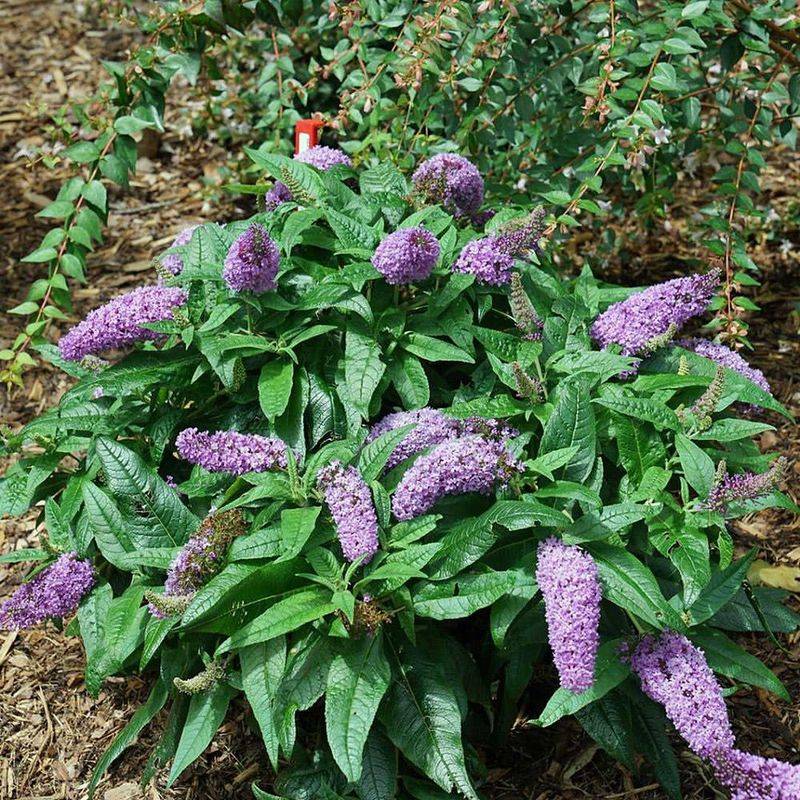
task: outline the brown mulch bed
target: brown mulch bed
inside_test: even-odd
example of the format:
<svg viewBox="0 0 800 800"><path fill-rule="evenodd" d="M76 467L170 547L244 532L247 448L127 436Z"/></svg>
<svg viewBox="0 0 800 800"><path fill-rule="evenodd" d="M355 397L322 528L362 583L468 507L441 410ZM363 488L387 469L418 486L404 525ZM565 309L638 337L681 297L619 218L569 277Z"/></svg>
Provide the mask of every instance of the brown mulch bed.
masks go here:
<svg viewBox="0 0 800 800"><path fill-rule="evenodd" d="M99 78L98 59L123 58L133 34L89 13L82 18L73 3L11 0L0 11L0 146L4 201L0 224L0 287L5 305L20 301L29 282L38 275L36 266L19 263L47 229L33 215L54 196L64 175L25 157L47 142L42 133L48 110L91 94ZM148 686L137 678L110 680L96 700L83 687L84 654L79 639L66 638L52 627L0 637L0 800L83 800L94 763L148 692ZM120 290L149 280L150 261L185 224L208 218L230 218L242 212L214 190L229 153L208 141L182 137L179 119L168 117L168 134L143 158L130 192L112 194L107 240L89 259L89 283L75 292L76 319ZM484 754L491 770L484 792L494 800L567 800L585 798L666 800L646 771L637 779L595 747L572 720L542 731L520 721L504 752ZM773 154L766 199L781 214L781 236L759 235L751 255L767 272L754 298L765 310L753 319L754 362L766 372L779 399L793 412L800 413L800 347L796 306L800 298L800 240L795 199L800 181L800 166L788 156ZM241 704L226 722L211 748L172 790L163 790L164 775L142 795L136 782L158 731L146 731L138 744L124 755L97 794L102 800L251 798L249 783L256 778L265 789L271 781L262 745L249 728ZM742 644L773 667L786 684L795 702L786 704L761 690L745 688L729 701L741 746L797 762L796 744L800 739L800 634L784 638L787 655L762 636L742 636ZM609 278L640 284L687 271L685 264L700 250L685 234L690 213L702 204L703 182L686 179L668 220L643 231L634 217L618 226L626 245L620 260L600 266ZM736 523L737 542L741 549L755 545L768 563L800 567L800 520L784 510L771 510ZM15 427L58 400L68 384L58 372L42 365L28 374L25 390L8 397L0 387L0 419ZM775 417L776 432L763 435L762 446L788 455L790 467L785 489L800 502L800 432L795 424ZM704 765L679 746L685 796L691 800L721 798ZM0 552L37 543L33 517L0 523ZM17 334L19 317L0 317L0 348ZM593 242L576 237L566 252L576 262L587 256ZM0 594L14 585L14 569L0 565ZM179 110L186 90L178 88L170 94L169 107ZM797 248L779 247L782 238Z"/></svg>

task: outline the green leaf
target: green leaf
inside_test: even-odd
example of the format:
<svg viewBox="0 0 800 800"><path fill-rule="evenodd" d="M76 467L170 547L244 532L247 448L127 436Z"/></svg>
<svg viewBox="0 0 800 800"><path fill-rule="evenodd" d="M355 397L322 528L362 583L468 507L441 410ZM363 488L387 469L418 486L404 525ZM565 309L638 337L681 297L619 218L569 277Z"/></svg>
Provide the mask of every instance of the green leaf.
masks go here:
<svg viewBox="0 0 800 800"><path fill-rule="evenodd" d="M345 378L350 397L359 413L366 419L369 415L369 406L372 396L380 381L386 367L380 358L381 353L380 346L371 334L361 328L348 328L345 339Z"/></svg>
<svg viewBox="0 0 800 800"><path fill-rule="evenodd" d="M659 629L666 627L683 630L685 626L679 614L665 599L657 581L651 570L626 549L601 542L592 542L586 545L597 564L603 588L603 597Z"/></svg>
<svg viewBox="0 0 800 800"><path fill-rule="evenodd" d="M286 644L285 637L277 637L267 642L253 645L242 649L239 653L242 675L242 685L249 704L257 721L268 756L274 769L278 768L279 741L277 725L277 714L276 693L283 677L286 664Z"/></svg>
<svg viewBox="0 0 800 800"><path fill-rule="evenodd" d="M654 771L657 778L667 794L673 800L680 800L682 796L680 785L681 784L677 760L667 730L667 720L662 708L638 691L626 692L630 700L630 708L634 741L637 751L644 755Z"/></svg>
<svg viewBox="0 0 800 800"><path fill-rule="evenodd" d="M579 380L565 384L545 425L539 448L539 458L554 451L560 451L566 448L577 448L570 462L562 471L565 479L581 483L587 478L594 464L596 452L596 432L594 415L588 390Z"/></svg>
<svg viewBox="0 0 800 800"><path fill-rule="evenodd" d="M398 765L397 752L385 733L374 725L365 744L362 765L362 771L356 790L360 800L392 800L396 797Z"/></svg>
<svg viewBox="0 0 800 800"><path fill-rule="evenodd" d="M63 151L63 155L78 163L89 163L97 160L100 156L101 149L96 142L80 141L68 147Z"/></svg>
<svg viewBox="0 0 800 800"><path fill-rule="evenodd" d="M712 574L711 579L705 587L700 595L692 605L689 610L694 624L699 624L706 621L722 608L736 595L745 579L749 568L756 555L757 550L753 549L743 558L731 564L724 570L718 570Z"/></svg>
<svg viewBox="0 0 800 800"><path fill-rule="evenodd" d="M82 488L84 505L88 522L101 553L105 559L115 566L124 569L127 562L125 556L136 549L127 532L124 518L116 505L106 492L90 482L85 482Z"/></svg>
<svg viewBox="0 0 800 800"><path fill-rule="evenodd" d="M663 404L649 398L633 397L621 394L615 394L597 398L593 401L609 409L630 417L637 421L642 420L650 422L659 430L666 429L678 431L680 427L680 423L675 413Z"/></svg>
<svg viewBox="0 0 800 800"><path fill-rule="evenodd" d="M144 520L137 514L138 530L147 529L148 546L178 546L184 543L199 525L200 520L183 505L176 490L169 486L133 451L111 439L101 437L96 440L96 452L109 486L116 496L130 499L146 513Z"/></svg>
<svg viewBox="0 0 800 800"><path fill-rule="evenodd" d="M331 592L320 587L301 591L280 600L250 622L239 629L216 649L218 655L232 650L267 641L297 629L306 623L318 620L335 610L336 606L331 603Z"/></svg>
<svg viewBox="0 0 800 800"><path fill-rule="evenodd" d="M786 701L790 701L790 695L783 684L772 671L765 666L760 660L743 649L720 631L709 628L693 629L689 634L693 642L702 648L710 667L715 671L732 679L763 688L774 693Z"/></svg>
<svg viewBox="0 0 800 800"><path fill-rule="evenodd" d="M392 453L405 438L417 425L409 424L385 432L365 446L359 455L358 466L359 471L366 482L370 483L379 477Z"/></svg>
<svg viewBox="0 0 800 800"><path fill-rule="evenodd" d="M172 786L187 767L193 763L207 748L225 718L230 701L237 692L233 687L221 682L209 691L191 696L188 714L181 735L167 782L167 787Z"/></svg>
<svg viewBox="0 0 800 800"><path fill-rule="evenodd" d="M78 615L81 634L87 649L86 686L91 695L97 696L106 677L116 672L142 641L146 621L149 617L146 608L141 606L144 590L142 586L133 584L119 597L111 599L110 587L106 584L92 592L89 600L81 604Z"/></svg>
<svg viewBox="0 0 800 800"><path fill-rule="evenodd" d="M146 702L137 709L130 720L114 739L95 766L87 791L89 800L93 797L95 789L103 775L109 767L130 745L134 743L139 734L159 712L165 704L169 696L169 690L161 679L158 679L154 685Z"/></svg>
<svg viewBox="0 0 800 800"><path fill-rule="evenodd" d="M699 447L682 433L678 433L675 437L675 445L685 477L690 486L697 492L698 496L703 498L707 497L713 485L715 476L715 465L713 459Z"/></svg>
<svg viewBox="0 0 800 800"><path fill-rule="evenodd" d="M402 341L402 347L408 352L426 361L435 362L447 361L473 363L475 362L470 354L458 347L446 341L422 334L413 332L408 332Z"/></svg>
<svg viewBox="0 0 800 800"><path fill-rule="evenodd" d="M342 654L333 659L328 676L325 705L325 717L328 743L334 758L347 779L352 782L358 781L362 773L362 759L365 744L380 703L390 684L391 670L383 651L382 637L366 635L359 640L345 642Z"/></svg>
<svg viewBox="0 0 800 800"><path fill-rule="evenodd" d="M463 575L454 580L426 584L413 595L414 610L417 615L440 620L461 618L469 616L479 609L489 606L506 593L514 588L519 579L517 571L507 571L492 573Z"/></svg>
<svg viewBox="0 0 800 800"><path fill-rule="evenodd" d="M430 397L429 383L424 368L418 359L411 354L400 351L392 361L389 370L389 376L405 408L411 410L422 408L429 404Z"/></svg>
<svg viewBox="0 0 800 800"><path fill-rule="evenodd" d="M282 553L279 560L284 561L293 558L299 554L313 531L321 510L320 506L287 509L281 510L281 527Z"/></svg>
<svg viewBox="0 0 800 800"><path fill-rule="evenodd" d="M584 729L607 753L630 769L634 771L634 750L631 731L632 724L628 706L619 692L612 691L576 712L576 717Z"/></svg>
<svg viewBox="0 0 800 800"><path fill-rule="evenodd" d="M598 699L603 697L622 682L630 673L629 667L621 662L618 655L620 640L607 641L599 648L596 661L594 685L584 692L577 694L563 688L557 689L538 718L530 724L546 727L553 724L565 716L571 715Z"/></svg>
<svg viewBox="0 0 800 800"><path fill-rule="evenodd" d="M405 647L397 669L397 673L381 709L381 718L390 739L406 758L439 786L449 793L454 788L470 800L479 800L467 773L464 751L461 736L461 713L453 685L453 671L444 672L443 666L427 656L423 648Z"/></svg>
<svg viewBox="0 0 800 800"><path fill-rule="evenodd" d="M292 362L288 360L275 360L264 365L261 370L258 383L258 393L260 406L266 417L272 422L284 412L288 405L292 391L294 370Z"/></svg>

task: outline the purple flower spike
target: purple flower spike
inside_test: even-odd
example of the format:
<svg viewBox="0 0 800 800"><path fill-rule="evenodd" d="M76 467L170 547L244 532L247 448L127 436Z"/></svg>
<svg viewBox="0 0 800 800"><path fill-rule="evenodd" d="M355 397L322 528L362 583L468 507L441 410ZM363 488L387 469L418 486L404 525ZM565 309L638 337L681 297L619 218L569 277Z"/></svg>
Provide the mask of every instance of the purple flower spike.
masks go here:
<svg viewBox="0 0 800 800"><path fill-rule="evenodd" d="M377 518L370 489L358 471L352 467L346 467L337 460L319 470L317 477L317 485L323 491L324 497L336 526L338 538L345 558L349 561L353 561L363 556L362 564L369 562L379 548Z"/></svg>
<svg viewBox="0 0 800 800"><path fill-rule="evenodd" d="M645 636L631 656L631 667L639 676L644 694L663 705L669 718L694 752L711 763L720 782L732 791L732 800L800 800L800 768L774 759L767 759L737 750L733 733L721 689L701 650L682 635L668 630L658 636Z"/></svg>
<svg viewBox="0 0 800 800"><path fill-rule="evenodd" d="M278 246L272 241L263 225L255 223L239 236L230 247L224 263L223 278L230 289L236 292L249 291L260 293L276 289L276 278L280 262Z"/></svg>
<svg viewBox="0 0 800 800"><path fill-rule="evenodd" d="M181 432L176 439L176 447L180 457L211 472L226 472L237 476L250 472L261 472L278 469L285 469L287 465L287 449L285 443L279 439L253 434L244 434L234 431L202 432L195 428L188 428Z"/></svg>
<svg viewBox="0 0 800 800"><path fill-rule="evenodd" d="M294 159L298 161L315 167L323 171L327 171L337 165L352 166L352 161L349 156L339 149L320 145L316 145L300 153L295 154Z"/></svg>
<svg viewBox="0 0 800 800"><path fill-rule="evenodd" d="M439 499L445 496L475 492L488 495L499 485L505 485L513 473L521 469L521 465L516 461L503 443L478 435L468 435L463 437L449 440L438 445L429 453L421 456L406 472L396 490L392 502L392 510L397 520L409 520L429 511Z"/></svg>
<svg viewBox="0 0 800 800"><path fill-rule="evenodd" d="M437 409L425 408L415 411L391 413L385 416L371 428L367 441L370 442L387 432L411 424L416 425L395 448L386 464L387 471L407 458L427 448L458 436L462 430L459 420L447 416Z"/></svg>
<svg viewBox="0 0 800 800"><path fill-rule="evenodd" d="M89 313L85 319L63 336L59 342L60 355L66 360L77 361L88 355L94 355L112 349L119 349L141 341L160 341L164 338L162 334L143 328L143 324L173 319L173 308L183 305L187 299L187 293L181 288L156 285L141 287L122 295Z"/></svg>
<svg viewBox="0 0 800 800"><path fill-rule="evenodd" d="M717 479L702 507L711 510L725 513L728 507L732 503L756 499L772 491L776 486L781 478L785 465L784 459L778 458L767 472L761 473L748 472L736 474L729 474L723 470L723 475Z"/></svg>
<svg viewBox="0 0 800 800"><path fill-rule="evenodd" d="M733 747L734 737L721 689L701 650L695 646L684 636L672 631L667 631L658 636L645 636L631 656L631 667L641 680L642 689L647 696L664 706L667 715L681 736L686 740L693 751L705 759L716 753L729 751Z"/></svg>
<svg viewBox="0 0 800 800"><path fill-rule="evenodd" d="M718 364L737 372L745 377L771 395L771 388L762 371L752 366L737 352L724 345L699 338L680 340L678 344L683 347L709 359Z"/></svg>
<svg viewBox="0 0 800 800"><path fill-rule="evenodd" d="M169 607L169 601L178 598L189 598L212 577L219 572L224 562L229 546L235 537L245 532L244 519L239 509L210 515L203 521L198 529L185 544L168 569L164 594L153 598L149 605L150 613L159 618L169 616L165 612L165 607ZM167 603L162 599L167 597Z"/></svg>
<svg viewBox="0 0 800 800"><path fill-rule="evenodd" d="M181 256L175 253L168 253L161 258L161 263L165 269L174 275L180 274L183 269L184 264ZM195 230L200 226L198 225L192 225L182 230L171 244L170 249L176 247L183 246L189 243Z"/></svg>
<svg viewBox="0 0 800 800"><path fill-rule="evenodd" d="M562 687L576 693L585 691L593 685L596 655L599 645L599 630L601 591L597 567L591 556L579 547L566 545L554 536L539 544L536 575L538 584L544 598L549 640Z"/></svg>
<svg viewBox="0 0 800 800"><path fill-rule="evenodd" d="M452 268L454 272L474 274L480 283L495 285L507 285L511 280L515 258L534 248L542 230L543 211L538 208L522 223L495 234L471 241L464 247Z"/></svg>
<svg viewBox="0 0 800 800"><path fill-rule="evenodd" d="M794 766L776 759L768 759L734 749L712 757L712 763L718 780L732 792L732 800L800 800L800 766Z"/></svg>
<svg viewBox="0 0 800 800"><path fill-rule="evenodd" d="M677 331L690 319L703 313L712 299L720 279L720 271L715 269L705 275L696 275L667 281L648 288L612 305L595 320L591 329L591 335L603 350L615 344L621 346L621 355L634 356L645 354L650 343L672 330Z"/></svg>
<svg viewBox="0 0 800 800"><path fill-rule="evenodd" d="M502 247L496 237L489 236L471 241L464 247L452 268L454 272L473 274L479 282L492 285L505 285L510 281L514 263L514 257Z"/></svg>
<svg viewBox="0 0 800 800"><path fill-rule="evenodd" d="M280 181L276 181L273 187L265 194L264 199L265 207L267 211L273 211L280 205L284 203L289 202L293 199L293 195L287 186Z"/></svg>
<svg viewBox="0 0 800 800"><path fill-rule="evenodd" d="M484 181L479 171L470 161L459 155L442 152L425 161L415 171L412 178L415 191L432 204L440 204L457 217L470 217L477 214L484 198Z"/></svg>
<svg viewBox="0 0 800 800"><path fill-rule="evenodd" d="M0 626L12 629L29 628L51 617L59 618L71 615L76 611L81 600L93 587L95 583L94 571L91 561L80 559L75 551L60 555L58 560L38 574L30 581L20 586L11 597L0 606Z"/></svg>
<svg viewBox="0 0 800 800"><path fill-rule="evenodd" d="M440 245L434 235L422 227L401 229L387 236L378 246L372 258L372 264L384 277L387 283L393 285L414 283L425 279L430 275L440 255Z"/></svg>

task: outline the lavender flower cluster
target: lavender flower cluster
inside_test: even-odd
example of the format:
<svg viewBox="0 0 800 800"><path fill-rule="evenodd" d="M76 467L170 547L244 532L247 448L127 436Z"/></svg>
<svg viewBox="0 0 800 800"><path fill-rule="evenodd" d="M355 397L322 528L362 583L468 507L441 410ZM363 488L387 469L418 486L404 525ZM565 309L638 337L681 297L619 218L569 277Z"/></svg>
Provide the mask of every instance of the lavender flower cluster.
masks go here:
<svg viewBox="0 0 800 800"><path fill-rule="evenodd" d="M701 507L714 511L725 513L730 504L756 499L768 493L774 489L782 476L785 463L783 459L777 459L768 471L761 473L748 472L736 474L730 474L723 471L722 477L716 481Z"/></svg>
<svg viewBox="0 0 800 800"><path fill-rule="evenodd" d="M307 164L323 171L327 171L337 165L352 166L352 161L349 156L339 149L321 145L317 145L294 155L294 159L302 163Z"/></svg>
<svg viewBox="0 0 800 800"><path fill-rule="evenodd" d="M389 285L409 284L426 279L432 272L439 257L441 248L435 236L424 228L420 227L403 228L390 234L378 245L372 258L372 263L376 270L382 274Z"/></svg>
<svg viewBox="0 0 800 800"><path fill-rule="evenodd" d="M699 338L685 339L678 342L680 346L692 351L713 361L717 364L730 369L740 374L771 395L771 388L762 371L750 365L740 354L724 345Z"/></svg>
<svg viewBox="0 0 800 800"><path fill-rule="evenodd" d="M462 156L443 152L425 160L411 176L415 191L429 203L442 205L457 217L471 217L478 213L484 198L484 182L480 173L472 163Z"/></svg>
<svg viewBox="0 0 800 800"><path fill-rule="evenodd" d="M630 658L632 670L639 676L644 694L663 705L670 720L695 753L711 763L720 782L731 791L733 800L800 800L800 767L746 753L736 749L734 736L720 686L701 651L684 636L672 631L667 631L658 636L645 636Z"/></svg>
<svg viewBox="0 0 800 800"><path fill-rule="evenodd" d="M386 469L390 469L415 454L427 448L461 435L461 423L457 419L447 416L438 409L427 408L411 411L390 413L372 426L366 442L371 442L385 433L410 424L416 425L394 449L386 464Z"/></svg>
<svg viewBox="0 0 800 800"><path fill-rule="evenodd" d="M253 434L244 434L234 431L203 432L195 428L186 428L176 438L176 448L182 458L211 472L226 472L237 476L250 472L262 472L287 468L287 449L285 443L279 439Z"/></svg>
<svg viewBox="0 0 800 800"><path fill-rule="evenodd" d="M335 461L320 470L317 476L317 484L323 494L336 526L337 534L345 558L351 562L363 556L362 564L369 562L379 548L377 518L370 489L358 471L353 467L345 467L340 461Z"/></svg>
<svg viewBox="0 0 800 800"><path fill-rule="evenodd" d="M503 442L472 434L448 440L434 447L431 452L421 456L405 473L396 490L392 502L392 510L397 520L409 520L429 511L439 499L445 496L475 492L488 495L497 485L505 485L513 473L522 469Z"/></svg>
<svg viewBox="0 0 800 800"><path fill-rule="evenodd" d="M75 551L60 555L57 561L40 572L30 581L20 586L11 597L0 605L0 625L6 628L19 629L31 627L49 618L59 618L71 615L76 611L81 600L95 585L95 576L92 564L89 560L80 559Z"/></svg>
<svg viewBox="0 0 800 800"><path fill-rule="evenodd" d="M244 519L238 510L212 515L206 518L169 566L165 583L164 598L189 598L214 575L220 570L230 544L236 536L244 532ZM149 605L150 614L158 618L168 616L158 599L153 598Z"/></svg>
<svg viewBox="0 0 800 800"><path fill-rule="evenodd" d="M596 656L599 645L599 630L601 591L597 567L590 555L579 547L566 545L555 537L551 537L539 544L536 577L544 599L549 641L562 687L579 694L593 686Z"/></svg>
<svg viewBox="0 0 800 800"><path fill-rule="evenodd" d="M698 755L706 759L718 751L732 749L734 739L721 689L702 652L684 636L670 630L657 637L645 636L631 656L631 667L641 680L642 689L647 696L664 706L667 715L681 735Z"/></svg>
<svg viewBox="0 0 800 800"><path fill-rule="evenodd" d="M281 181L276 181L272 188L264 195L264 203L266 211L273 211L280 205L286 202L290 202L293 198L291 190Z"/></svg>
<svg viewBox="0 0 800 800"><path fill-rule="evenodd" d="M719 270L715 269L704 275L696 275L670 280L648 288L612 305L595 320L591 329L591 335L604 350L615 344L620 346L622 355L635 356L647 353L650 342L670 330L677 331L690 319L703 313L712 299L720 278Z"/></svg>
<svg viewBox="0 0 800 800"><path fill-rule="evenodd" d="M473 240L464 247L453 266L453 272L473 274L480 283L495 285L505 285L510 282L515 259L535 246L536 242L541 234L543 214L540 210L536 210L525 223L496 234Z"/></svg>
<svg viewBox="0 0 800 800"><path fill-rule="evenodd" d="M177 275L182 272L184 264L181 256L176 253L168 253L161 258L161 263L165 269L173 275ZM194 232L200 225L193 225L183 229L177 236L171 244L169 249L187 245L190 241Z"/></svg>
<svg viewBox="0 0 800 800"><path fill-rule="evenodd" d="M800 800L800 767L772 758L767 759L732 748L714 756L711 760L718 780L732 791L732 800Z"/></svg>
<svg viewBox="0 0 800 800"><path fill-rule="evenodd" d="M173 319L173 308L183 305L187 299L187 293L181 288L155 285L141 287L120 296L89 313L85 319L63 336L59 342L60 355L66 360L77 361L88 355L95 355L110 349L119 349L141 341L159 341L164 338L162 334L143 328L143 324Z"/></svg>
<svg viewBox="0 0 800 800"><path fill-rule="evenodd" d="M517 436L518 431L497 420L489 420L475 417L462 420L449 417L439 410L427 407L419 410L390 413L372 426L366 442L371 442L386 432L411 424L416 425L394 449L386 464L386 470L390 469L406 459L428 448L448 440L471 434L477 434L489 439L500 440Z"/></svg>
<svg viewBox="0 0 800 800"><path fill-rule="evenodd" d="M230 247L224 263L223 278L230 289L236 292L249 291L260 293L276 289L276 278L280 263L280 256L277 244L269 237L265 226L255 223L239 236Z"/></svg>

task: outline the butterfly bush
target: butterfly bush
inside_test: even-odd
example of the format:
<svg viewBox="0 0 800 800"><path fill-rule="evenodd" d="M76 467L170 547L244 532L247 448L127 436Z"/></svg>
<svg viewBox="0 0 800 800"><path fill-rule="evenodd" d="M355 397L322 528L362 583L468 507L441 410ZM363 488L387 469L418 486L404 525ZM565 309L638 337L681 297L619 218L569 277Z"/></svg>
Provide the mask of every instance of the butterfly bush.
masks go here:
<svg viewBox="0 0 800 800"><path fill-rule="evenodd" d="M596 565L591 556L579 547L566 545L554 536L539 544L536 573L537 583L544 599L549 641L562 687L578 694L590 688L594 683L595 661L599 643L599 632L601 589Z"/></svg>
<svg viewBox="0 0 800 800"><path fill-rule="evenodd" d="M742 375L771 395L771 388L762 371L752 366L737 352L721 344L698 338L679 340L679 345L709 359Z"/></svg>
<svg viewBox="0 0 800 800"><path fill-rule="evenodd" d="M187 299L187 293L183 288L155 285L141 287L120 296L89 313L87 317L60 339L59 348L62 358L69 361L79 361L85 357L114 349L121 349L142 341L162 341L165 337L159 333L141 326L150 323L161 322L173 319L173 309L183 305Z"/></svg>
<svg viewBox="0 0 800 800"><path fill-rule="evenodd" d="M320 470L317 476L317 484L323 493L325 501L335 522L337 534L344 556L349 562L363 557L362 563L368 563L379 548L377 518L370 490L357 470L353 467L346 467L339 461L335 461Z"/></svg>
<svg viewBox="0 0 800 800"><path fill-rule="evenodd" d="M521 468L504 443L474 434L450 440L438 445L429 453L418 458L406 472L396 490L392 502L392 510L397 520L409 520L427 512L444 496L475 492L487 495L496 488L507 484L511 476Z"/></svg>
<svg viewBox="0 0 800 800"><path fill-rule="evenodd" d="M161 263L164 268L173 275L179 275L183 269L183 259L178 253L168 253L161 257ZM172 243L171 248L174 248L187 245L190 241L194 232L200 225L193 225L185 228L179 233Z"/></svg>
<svg viewBox="0 0 800 800"><path fill-rule="evenodd" d="M203 432L195 428L188 428L181 432L176 438L176 448L180 457L211 472L222 472L234 475L240 475L250 472L261 472L287 468L287 447L281 439L254 434L245 434L234 431Z"/></svg>
<svg viewBox="0 0 800 800"><path fill-rule="evenodd" d="M616 741L629 743L631 760L652 757L626 722L646 696L663 704L675 727L736 799L797 800L797 767L737 750L719 683L692 638L713 635L721 673L737 648L727 637L734 606L737 629L764 630L733 584L743 570L725 522L742 499L789 506L777 488L778 466L759 474L763 457L739 418L739 403L754 401L749 383L724 379L738 356L692 340L680 342L722 364L700 397L689 379L693 360L672 345L680 328L707 309L719 278L715 272L659 283L596 315L595 305L620 292L583 269L578 280L565 276L548 249L536 250L544 214L527 203L508 203L501 222L488 224L482 175L464 157L443 153L418 166L411 183L386 160L344 184L335 171L303 191L302 210L278 209L309 171L290 158L252 151L258 172L276 182L256 215L243 222L201 227L202 248L186 247L178 260L158 265L159 285L140 288L97 310L63 337L55 364L77 378L56 407L0 441L13 464L0 485L0 514L33 511L42 543L29 560L63 554L0 606L3 624L14 628L75 612L87 643L86 689L96 695L111 676L141 669L168 688L170 736L176 748L167 784L174 784L199 753L178 692L214 706L216 716L249 703L278 777L334 787L359 786L377 754L395 764L402 755L419 768L420 791L476 796L469 776L474 755L486 749L483 731L501 740L513 724L529 670L552 658L560 686L535 685L544 695L538 725L551 725L580 706L579 721L592 721L595 688L621 711L604 719ZM447 730L453 770L430 769L431 753L409 725L406 699L420 688L438 701L425 711L436 729ZM642 380L624 381L599 347L641 358L663 348ZM753 596L782 632L794 629L794 617L774 595L753 587ZM322 170L351 163L344 153L321 146L297 159ZM781 691L764 666L737 676ZM639 715L652 736L666 742L662 715ZM626 657L618 649L643 627L649 632ZM776 398L757 392L758 407L785 413ZM141 326L173 320L170 337ZM106 362L97 352L138 346ZM297 695L298 680L314 684L306 699ZM109 751L119 756L130 727ZM461 704L468 692L487 703ZM640 680L626 679L625 659Z"/></svg>
<svg viewBox="0 0 800 800"><path fill-rule="evenodd" d="M96 581L94 568L90 560L80 558L76 552L69 552L62 555L52 564L36 575L28 582L20 586L11 597L0 605L0 625L6 628L15 629L29 628L49 618L61 618L71 615L76 611L81 600L93 587Z"/></svg>
<svg viewBox="0 0 800 800"><path fill-rule="evenodd" d="M386 237L377 248L372 258L372 264L384 277L387 283L393 285L414 283L425 279L430 275L440 255L440 246L434 235L422 227L400 229Z"/></svg>
<svg viewBox="0 0 800 800"><path fill-rule="evenodd" d="M631 356L640 356L646 353L652 341L670 332L678 332L691 318L704 314L720 281L720 270L714 269L707 274L673 279L636 293L625 300L613 304L595 320L591 328L591 335L604 350L614 345L618 346L622 355Z"/></svg>
<svg viewBox="0 0 800 800"><path fill-rule="evenodd" d="M467 159L457 154L443 153L436 155L425 161L417 168L412 177L415 191L429 202L441 204L458 217L470 217L478 213L484 199L484 182L479 170Z"/></svg>
<svg viewBox="0 0 800 800"><path fill-rule="evenodd" d="M280 264L280 254L277 246L270 238L265 227L259 224L253 224L235 240L231 246L225 259L222 276L229 288L235 292L249 291L261 293L275 289L277 285L276 278Z"/></svg>

